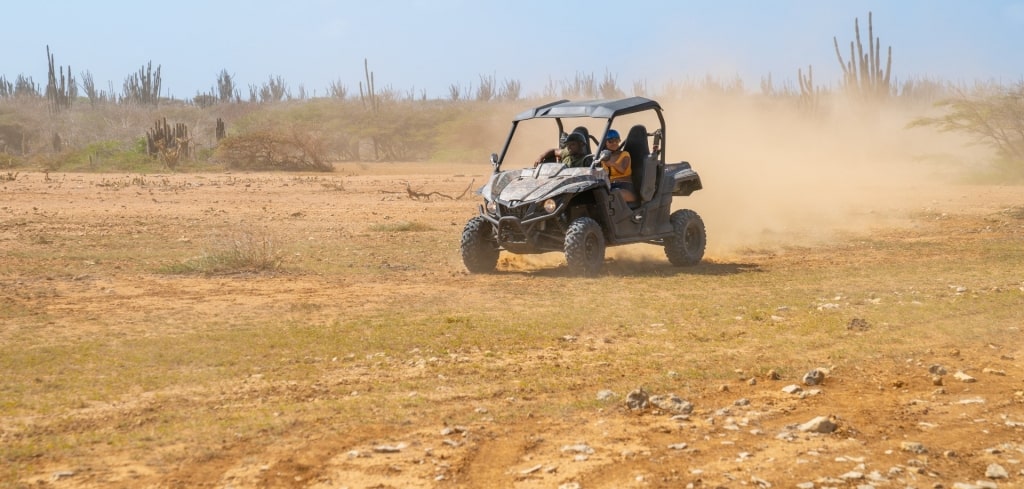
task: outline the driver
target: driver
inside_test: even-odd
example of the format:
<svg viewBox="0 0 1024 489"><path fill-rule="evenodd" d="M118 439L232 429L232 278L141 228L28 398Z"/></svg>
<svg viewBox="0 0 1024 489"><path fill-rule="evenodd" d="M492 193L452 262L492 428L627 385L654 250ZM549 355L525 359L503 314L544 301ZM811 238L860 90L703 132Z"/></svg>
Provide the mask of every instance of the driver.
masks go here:
<svg viewBox="0 0 1024 489"><path fill-rule="evenodd" d="M586 140L584 135L578 132L573 132L565 139L565 148L557 148L551 149L543 153L537 160L534 165L534 167L545 161L549 160L556 159L568 167L585 167L589 165L588 159L592 159L592 155L585 155Z"/></svg>

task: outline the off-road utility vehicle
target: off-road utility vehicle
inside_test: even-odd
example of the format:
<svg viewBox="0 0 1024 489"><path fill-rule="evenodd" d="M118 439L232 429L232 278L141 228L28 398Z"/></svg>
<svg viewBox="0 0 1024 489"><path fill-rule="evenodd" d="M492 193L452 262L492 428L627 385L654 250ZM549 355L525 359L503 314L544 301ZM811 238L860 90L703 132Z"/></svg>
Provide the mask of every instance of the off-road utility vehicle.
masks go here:
<svg viewBox="0 0 1024 489"><path fill-rule="evenodd" d="M699 215L690 209L671 211L673 196L687 196L703 187L700 178L688 162L665 163L665 120L659 103L641 96L611 100L575 101L562 100L530 109L515 116L502 152L490 155L494 173L478 193L485 199L478 215L470 219L464 228L461 241L461 254L465 267L474 274L495 271L501 250L516 254L564 252L569 271L579 275L595 275L603 267L606 246L645 243L662 246L669 261L676 266L695 265L702 260L706 243L705 225ZM645 121L656 126L651 133L645 123L632 124L621 147L631 156L632 178L637 200L628 204L620 192L611 190L607 171L601 163L603 155L587 157L588 166L571 168L559 162L543 161L538 164L526 155L536 155L546 148L534 148L535 152L511 154L518 128L521 134L535 120L546 121L553 146L556 135L565 144L567 123L586 138L586 153L590 154L590 142L601 147L607 133L617 121ZM502 167L508 159L526 168L503 171ZM600 126L602 139L595 139L587 125Z"/></svg>

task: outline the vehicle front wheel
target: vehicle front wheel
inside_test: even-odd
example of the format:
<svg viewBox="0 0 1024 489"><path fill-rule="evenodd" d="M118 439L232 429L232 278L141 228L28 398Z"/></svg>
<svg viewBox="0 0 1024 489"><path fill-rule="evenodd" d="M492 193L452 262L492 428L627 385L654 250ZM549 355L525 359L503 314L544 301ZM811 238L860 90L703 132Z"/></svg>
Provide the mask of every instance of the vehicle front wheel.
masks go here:
<svg viewBox="0 0 1024 489"><path fill-rule="evenodd" d="M696 212L688 209L684 209L673 212L670 218L673 228L673 235L665 240L665 253L670 262L676 266L690 266L697 265L702 260L706 245L706 231L703 221Z"/></svg>
<svg viewBox="0 0 1024 489"><path fill-rule="evenodd" d="M588 217L582 217L573 221L567 230L564 242L564 251L569 270L573 275L593 276L600 272L604 262L605 254L605 244L603 232L597 221Z"/></svg>
<svg viewBox="0 0 1024 489"><path fill-rule="evenodd" d="M468 271L472 273L489 273L495 270L499 256L499 249L496 241L491 223L481 216L475 216L467 222L462 235L460 248L463 262Z"/></svg>

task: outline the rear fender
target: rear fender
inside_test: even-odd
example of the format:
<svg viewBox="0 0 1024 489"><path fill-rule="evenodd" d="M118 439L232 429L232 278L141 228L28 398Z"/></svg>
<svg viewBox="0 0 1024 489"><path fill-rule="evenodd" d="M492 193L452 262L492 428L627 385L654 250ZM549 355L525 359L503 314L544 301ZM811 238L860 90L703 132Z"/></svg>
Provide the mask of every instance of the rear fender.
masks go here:
<svg viewBox="0 0 1024 489"><path fill-rule="evenodd" d="M675 196L688 196L698 190L702 189L702 183L700 177L692 168L688 162L682 162L666 165L664 175L666 181L672 182L672 188L671 193Z"/></svg>

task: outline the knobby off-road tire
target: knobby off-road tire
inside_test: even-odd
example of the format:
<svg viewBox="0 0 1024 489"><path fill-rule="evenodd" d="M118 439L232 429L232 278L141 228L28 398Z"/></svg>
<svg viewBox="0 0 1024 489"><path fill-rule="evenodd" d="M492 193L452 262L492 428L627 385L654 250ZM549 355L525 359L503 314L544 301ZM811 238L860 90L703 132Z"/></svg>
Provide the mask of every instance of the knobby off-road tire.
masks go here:
<svg viewBox="0 0 1024 489"><path fill-rule="evenodd" d="M464 228L461 240L461 253L464 265L470 273L489 273L495 270L499 256L499 249L493 231L492 224L481 216L476 216L469 220Z"/></svg>
<svg viewBox="0 0 1024 489"><path fill-rule="evenodd" d="M678 266L690 266L697 265L702 260L706 245L706 231L703 221L697 213L687 208L673 212L670 218L673 228L673 236L665 240L665 253L671 264Z"/></svg>
<svg viewBox="0 0 1024 489"><path fill-rule="evenodd" d="M603 266L605 255L605 244L604 237L601 227L594 219L587 217L582 217L573 221L567 230L564 242L564 252L570 273L583 276L593 276L599 273Z"/></svg>

